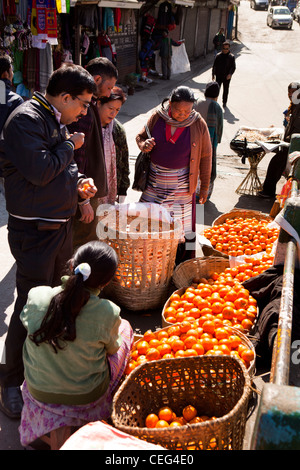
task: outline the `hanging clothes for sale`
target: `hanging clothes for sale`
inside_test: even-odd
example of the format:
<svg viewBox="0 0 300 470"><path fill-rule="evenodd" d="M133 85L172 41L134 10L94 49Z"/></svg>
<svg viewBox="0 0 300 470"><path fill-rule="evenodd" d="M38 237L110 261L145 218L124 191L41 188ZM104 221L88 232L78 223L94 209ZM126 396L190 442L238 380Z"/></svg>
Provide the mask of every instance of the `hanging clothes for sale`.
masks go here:
<svg viewBox="0 0 300 470"><path fill-rule="evenodd" d="M86 6L81 6L77 7L78 16L78 20L79 24L95 31L98 27L98 17L97 6L95 5L84 5Z"/></svg>
<svg viewBox="0 0 300 470"><path fill-rule="evenodd" d="M8 16L15 16L16 14L16 4L15 0L2 0L3 4L3 13L5 17Z"/></svg>
<svg viewBox="0 0 300 470"><path fill-rule="evenodd" d="M172 4L168 1L166 1L160 4L157 19L157 23L159 26L163 26L167 28L171 25L175 23L175 22L172 11Z"/></svg>
<svg viewBox="0 0 300 470"><path fill-rule="evenodd" d="M115 32L120 32L123 30L120 28L121 16L121 8L115 8L114 11L114 24Z"/></svg>
<svg viewBox="0 0 300 470"><path fill-rule="evenodd" d="M59 14L64 13L69 14L70 12L70 0L56 0L56 5L57 11Z"/></svg>
<svg viewBox="0 0 300 470"><path fill-rule="evenodd" d="M113 28L114 30L115 25L114 20L114 16L113 9L108 7L105 7L103 10L102 27L104 31L107 31L109 27Z"/></svg>
<svg viewBox="0 0 300 470"><path fill-rule="evenodd" d="M143 21L142 31L142 35L146 35L151 36L152 33L154 29L156 23L156 19L152 16L147 14L147 15L144 16Z"/></svg>
<svg viewBox="0 0 300 470"><path fill-rule="evenodd" d="M99 48L100 56L108 58L112 63L113 61L113 51L110 38L109 37L103 30L98 36L97 41Z"/></svg>

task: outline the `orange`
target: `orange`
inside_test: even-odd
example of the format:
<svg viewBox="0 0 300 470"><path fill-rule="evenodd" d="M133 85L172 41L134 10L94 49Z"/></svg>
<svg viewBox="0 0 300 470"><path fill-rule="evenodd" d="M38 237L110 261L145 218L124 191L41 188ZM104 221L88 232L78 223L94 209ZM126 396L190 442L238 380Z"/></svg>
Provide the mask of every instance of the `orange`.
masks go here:
<svg viewBox="0 0 300 470"><path fill-rule="evenodd" d="M201 340L200 340L205 352L206 352L211 349L213 349L214 343L212 340L212 338L206 337L205 338L201 338Z"/></svg>
<svg viewBox="0 0 300 470"><path fill-rule="evenodd" d="M159 419L157 415L153 413L151 413L146 417L145 424L147 428L155 428L157 423L158 423Z"/></svg>
<svg viewBox="0 0 300 470"><path fill-rule="evenodd" d="M231 320L234 317L235 311L232 307L228 306L225 306L222 311L223 319Z"/></svg>
<svg viewBox="0 0 300 470"><path fill-rule="evenodd" d="M245 298L240 296L240 292L238 293L238 297L234 302L235 308L238 309L243 309L247 308L248 304L248 300Z"/></svg>
<svg viewBox="0 0 300 470"><path fill-rule="evenodd" d="M244 361L249 363L254 360L255 354L254 356L254 351L250 349L246 349L241 353L241 357Z"/></svg>
<svg viewBox="0 0 300 470"><path fill-rule="evenodd" d="M175 357L185 357L185 350L181 349L179 351L178 349L175 353Z"/></svg>
<svg viewBox="0 0 300 470"><path fill-rule="evenodd" d="M185 420L189 422L197 416L197 410L194 406L190 405L187 405L182 411L182 415Z"/></svg>
<svg viewBox="0 0 300 470"><path fill-rule="evenodd" d="M145 355L149 347L149 343L148 342L144 340L140 340L136 345L136 349L137 349L140 355Z"/></svg>
<svg viewBox="0 0 300 470"><path fill-rule="evenodd" d="M180 329L181 333L186 333L190 328L191 330L191 323L185 320L183 320L180 324Z"/></svg>
<svg viewBox="0 0 300 470"><path fill-rule="evenodd" d="M238 347L242 342L241 338L237 335L230 335L229 338L230 344L231 342L231 347L234 349L238 348Z"/></svg>
<svg viewBox="0 0 300 470"><path fill-rule="evenodd" d="M246 330L249 331L252 327L253 324L252 321L246 318L247 319L244 319L241 323L242 327Z"/></svg>
<svg viewBox="0 0 300 470"><path fill-rule="evenodd" d="M172 421L169 426L170 427L175 427L182 426L182 424L178 421Z"/></svg>
<svg viewBox="0 0 300 470"><path fill-rule="evenodd" d="M170 315L169 317L165 317L166 322L168 323L175 324L177 321L176 317L172 316L172 318Z"/></svg>
<svg viewBox="0 0 300 470"><path fill-rule="evenodd" d="M151 340L156 338L155 334L152 330L148 330L144 333L143 337L145 341L149 342Z"/></svg>
<svg viewBox="0 0 300 470"><path fill-rule="evenodd" d="M169 307L165 309L164 314L165 318L168 317L174 317L176 314L176 309L172 307Z"/></svg>
<svg viewBox="0 0 300 470"><path fill-rule="evenodd" d="M156 348L161 344L159 340L155 338L156 339L151 339L149 342L149 347L152 348Z"/></svg>
<svg viewBox="0 0 300 470"><path fill-rule="evenodd" d="M139 365L147 361L147 359L145 355L140 355L136 360L137 365Z"/></svg>
<svg viewBox="0 0 300 470"><path fill-rule="evenodd" d="M226 339L230 336L229 335L228 331L224 328L217 328L214 333L215 333L215 337L219 340Z"/></svg>
<svg viewBox="0 0 300 470"><path fill-rule="evenodd" d="M157 360L161 358L161 356L159 350L155 348L149 348L146 353L146 358L148 361Z"/></svg>
<svg viewBox="0 0 300 470"><path fill-rule="evenodd" d="M166 354L170 354L172 351L171 345L167 343L162 343L161 345L157 347L157 348L159 352L161 357L162 357Z"/></svg>
<svg viewBox="0 0 300 470"><path fill-rule="evenodd" d="M159 420L156 424L155 428L162 428L169 427L169 423L167 421L163 420Z"/></svg>
<svg viewBox="0 0 300 470"><path fill-rule="evenodd" d="M198 354L195 349L191 348L187 349L184 352L184 356L188 357L191 356L197 356Z"/></svg>
<svg viewBox="0 0 300 470"><path fill-rule="evenodd" d="M181 331L180 326L178 325L172 325L174 326L170 326L167 330L169 337L175 335L180 335Z"/></svg>
<svg viewBox="0 0 300 470"><path fill-rule="evenodd" d="M192 349L194 349L197 353L199 355L203 355L205 351L203 346L200 342L196 342L198 343L193 344Z"/></svg>
<svg viewBox="0 0 300 470"><path fill-rule="evenodd" d="M235 315L235 316L239 322L241 322L245 319L247 318L247 311L245 309L241 308L240 308L236 310Z"/></svg>
<svg viewBox="0 0 300 470"><path fill-rule="evenodd" d="M168 332L166 330L162 331L163 330L159 331L158 331L156 335L158 340L160 340L164 338L168 338L169 336Z"/></svg>
<svg viewBox="0 0 300 470"><path fill-rule="evenodd" d="M223 303L221 302L215 301L217 302L212 303L211 308L211 309L213 313L213 314L217 314L222 312L223 308Z"/></svg>
<svg viewBox="0 0 300 470"><path fill-rule="evenodd" d="M223 354L227 354L228 356L230 354L230 350L228 346L224 344L218 344L220 345L216 346L218 349L218 350L222 351Z"/></svg>
<svg viewBox="0 0 300 470"><path fill-rule="evenodd" d="M188 349L192 348L195 343L197 343L197 338L193 336L189 336L184 340L184 344L187 349Z"/></svg>
<svg viewBox="0 0 300 470"><path fill-rule="evenodd" d="M173 341L171 345L172 346L172 350L176 353L179 350L184 350L184 346L185 346L183 341L179 339L177 339Z"/></svg>
<svg viewBox="0 0 300 470"><path fill-rule="evenodd" d="M213 334L215 330L215 326L214 321L208 320L202 324L203 332L208 333L209 333Z"/></svg>
<svg viewBox="0 0 300 470"><path fill-rule="evenodd" d="M190 316L196 319L200 317L201 313L199 309L195 307L189 310L189 316Z"/></svg>
<svg viewBox="0 0 300 470"><path fill-rule="evenodd" d="M158 412L158 416L159 420L163 420L169 423L172 421L173 417L173 412L171 408L167 406L164 406L160 408Z"/></svg>
<svg viewBox="0 0 300 470"><path fill-rule="evenodd" d="M137 365L137 364L134 360L130 360L127 365L125 370L125 374L128 375L133 371L131 370L134 370Z"/></svg>

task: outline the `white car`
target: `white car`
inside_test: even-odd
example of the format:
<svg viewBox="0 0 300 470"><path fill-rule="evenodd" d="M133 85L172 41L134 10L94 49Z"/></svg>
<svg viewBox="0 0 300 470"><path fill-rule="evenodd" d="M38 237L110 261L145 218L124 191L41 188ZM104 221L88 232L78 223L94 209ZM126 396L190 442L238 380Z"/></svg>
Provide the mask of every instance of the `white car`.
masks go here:
<svg viewBox="0 0 300 470"><path fill-rule="evenodd" d="M293 18L291 13L288 7L284 6L274 6L269 9L269 11L267 15L267 25L273 28L286 28L291 29L293 24Z"/></svg>

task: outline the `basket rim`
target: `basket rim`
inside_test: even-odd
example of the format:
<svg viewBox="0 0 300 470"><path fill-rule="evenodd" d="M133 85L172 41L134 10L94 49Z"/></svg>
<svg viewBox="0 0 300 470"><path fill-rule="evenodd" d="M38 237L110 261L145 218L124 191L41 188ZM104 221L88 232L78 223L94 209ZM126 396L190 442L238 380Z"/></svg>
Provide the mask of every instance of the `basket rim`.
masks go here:
<svg viewBox="0 0 300 470"><path fill-rule="evenodd" d="M255 214L254 213L258 216L262 218L265 218L271 221L272 219L269 214L267 214L263 212L257 210L251 209L234 208L229 211L224 213L220 215L212 222L212 226L219 225L224 222L219 223L215 223L219 220L226 216L229 218L233 218L229 216L235 213L240 215L244 213L246 214L246 216L242 218L247 218L247 213L251 214Z"/></svg>
<svg viewBox="0 0 300 470"><path fill-rule="evenodd" d="M147 434L151 434L153 433L159 435L162 431L168 434L176 434L176 431L182 431L189 428L193 429L197 429L201 428L204 429L207 427L211 428L216 427L231 418L235 414L237 409L241 408L243 404L247 401L251 390L251 380L248 372L245 366L238 358L230 356L226 356L226 361L229 357L229 361L236 362L241 367L245 381L243 393L238 401L230 411L224 415L213 420L206 421L199 423L187 424L170 429L171 428L151 428L116 424L115 408L115 404L117 401L119 396L127 385L130 380L132 380L133 376L138 374L139 370L144 367L149 367L148 364L159 363L166 363L171 361L176 362L191 362L198 358L206 358L205 360L213 359L212 360L218 362L223 356L204 355L206 356L202 356L181 358L181 357L169 359L162 359L141 364L132 371L121 385L114 397L111 417L114 425L120 429L138 430L139 433Z"/></svg>
<svg viewBox="0 0 300 470"><path fill-rule="evenodd" d="M191 264L195 265L207 263L208 264L212 264L218 262L225 265L229 266L229 259L227 259L221 256L204 256L202 257L197 257L192 259L186 260L179 264L174 270L172 275L172 279L175 285L178 289L180 288L176 283L176 276L178 272L183 269L188 265Z"/></svg>

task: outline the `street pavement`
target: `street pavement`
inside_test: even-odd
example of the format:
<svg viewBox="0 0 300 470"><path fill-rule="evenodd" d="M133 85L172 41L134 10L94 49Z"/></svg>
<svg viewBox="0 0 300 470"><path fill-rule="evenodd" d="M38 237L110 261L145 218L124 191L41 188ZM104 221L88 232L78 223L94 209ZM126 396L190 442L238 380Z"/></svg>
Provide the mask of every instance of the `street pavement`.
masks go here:
<svg viewBox="0 0 300 470"><path fill-rule="evenodd" d="M271 125L282 128L282 112L287 106L287 84L300 76L300 64L294 60L294 55L280 49L268 39L268 43L261 44L254 34L250 37L245 34L240 35L238 40L233 41L231 48L236 57L237 69L233 77L229 94L228 105L224 113L224 129L222 142L218 147L218 175L211 199L204 205L201 220L197 221L197 232L204 225L211 225L216 217L235 208L255 209L269 214L273 202L253 196L238 195L235 191L249 170L248 161L244 165L239 158L230 148L230 142L240 126L267 127ZM154 76L151 84L141 83L133 95L128 97L118 116L119 121L125 126L130 154L131 181L134 173L134 161L139 152L135 141L135 137L155 108L177 85L186 85L193 89L197 98L202 96L207 82L211 80L211 70L214 54L209 54L191 62L191 71L171 77L171 81L163 81ZM0 200L0 348L4 341L15 298L15 265L7 243L7 215L4 196L1 192ZM21 450L18 431L19 421L10 420L0 412L0 450ZM124 316L130 319L134 328L140 329L143 333L148 328L161 326L161 311L132 313L124 311ZM240 31L247 31L244 25L254 24L257 20L249 10L248 2L241 1L239 24ZM259 166L258 175L263 179L271 155L266 155ZM140 194L130 189L125 202L137 202ZM295 31L297 38L299 33Z"/></svg>

